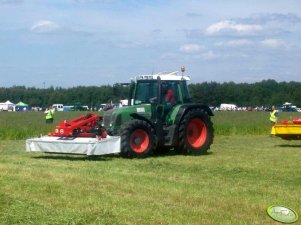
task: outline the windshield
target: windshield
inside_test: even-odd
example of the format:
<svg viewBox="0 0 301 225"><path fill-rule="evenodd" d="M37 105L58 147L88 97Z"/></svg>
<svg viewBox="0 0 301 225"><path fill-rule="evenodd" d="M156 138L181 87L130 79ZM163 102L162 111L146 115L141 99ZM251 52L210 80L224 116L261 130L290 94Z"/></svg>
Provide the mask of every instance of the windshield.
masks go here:
<svg viewBox="0 0 301 225"><path fill-rule="evenodd" d="M137 105L137 104L150 103L150 99L157 97L158 89L158 85L157 81L148 81L142 82L142 81L137 83L136 90L134 98L134 104Z"/></svg>

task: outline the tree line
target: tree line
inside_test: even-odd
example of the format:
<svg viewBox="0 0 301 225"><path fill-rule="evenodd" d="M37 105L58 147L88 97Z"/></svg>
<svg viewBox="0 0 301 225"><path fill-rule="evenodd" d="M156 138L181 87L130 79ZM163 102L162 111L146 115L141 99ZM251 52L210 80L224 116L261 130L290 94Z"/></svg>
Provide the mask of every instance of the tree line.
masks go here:
<svg viewBox="0 0 301 225"><path fill-rule="evenodd" d="M298 106L301 106L301 82L277 82L274 80L269 79L254 83L241 83L237 84L233 82L218 83L216 82L206 82L199 84L190 84L190 90L192 97L195 101L199 100L199 101L210 105L217 106L223 103L231 103L235 104L239 106L262 106L281 105L285 102L290 102Z"/></svg>
<svg viewBox="0 0 301 225"><path fill-rule="evenodd" d="M226 82L222 83L214 82L206 82L193 84L189 84L189 88L191 96L193 102L200 102L212 106L218 106L222 103L231 103L240 106L269 106L273 104L280 105L286 102L291 102L297 106L301 106L301 82L277 82L274 80L262 80L264 81L253 83L242 83ZM99 107L101 103L117 102L121 99L128 99L129 87L117 84L114 85L90 86L81 86L69 88L54 87L46 88L38 88L21 86L5 87L0 87L0 103L9 100L15 103L21 101L33 106L46 107L56 103L67 105L73 105L77 103L91 107Z"/></svg>

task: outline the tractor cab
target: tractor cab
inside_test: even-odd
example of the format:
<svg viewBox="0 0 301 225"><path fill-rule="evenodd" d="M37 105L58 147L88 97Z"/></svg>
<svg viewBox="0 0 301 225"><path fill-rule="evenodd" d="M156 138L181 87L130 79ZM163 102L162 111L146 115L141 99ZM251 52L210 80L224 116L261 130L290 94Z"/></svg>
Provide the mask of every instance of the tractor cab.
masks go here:
<svg viewBox="0 0 301 225"><path fill-rule="evenodd" d="M186 82L191 79L187 76L182 76L177 74L177 72L170 73L161 73L154 75L140 75L136 77L134 82L132 82L131 91L131 99L130 103L133 105L137 105L145 103L152 103L156 102L158 104L166 102L164 101L169 101L174 104L178 103L181 104L189 102L190 98ZM173 95L172 99L168 97L172 93Z"/></svg>
<svg viewBox="0 0 301 225"><path fill-rule="evenodd" d="M187 82L191 79L187 76L180 75L176 72L167 73L166 72L153 75L142 75L136 76L135 80L131 83L131 92L129 101L130 105L137 106L145 104L150 104L152 108L152 118L154 119L157 117L161 118L164 121L166 121L167 115L171 113L173 107L190 102L190 97L189 92L187 86Z"/></svg>

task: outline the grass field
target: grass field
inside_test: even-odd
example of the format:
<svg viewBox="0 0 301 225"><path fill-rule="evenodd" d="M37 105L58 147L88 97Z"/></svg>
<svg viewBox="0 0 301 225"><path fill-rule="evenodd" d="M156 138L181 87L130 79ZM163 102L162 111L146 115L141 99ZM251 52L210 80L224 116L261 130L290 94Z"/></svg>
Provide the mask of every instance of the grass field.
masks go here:
<svg viewBox="0 0 301 225"><path fill-rule="evenodd" d="M216 113L214 120L216 137L209 153L198 157L177 155L172 152L167 155L138 160L123 159L117 155L97 157L35 153L25 153L25 140L14 140L49 131L53 126L44 125L44 115L40 113L30 113L22 117L18 114L0 113L1 136L0 147L0 224L130 224L271 224L280 224L267 217L266 208L273 204L285 205L294 209L301 215L301 170L300 165L301 141L284 141L278 138L269 138L268 134L270 126L267 113ZM280 119L290 119L298 115L282 113ZM72 114L58 114L56 119L76 116ZM7 133L3 132L3 126L12 131ZM14 128L8 121L7 117L13 120ZM17 133L21 131L19 135L14 135L13 129ZM300 219L294 224L301 224Z"/></svg>
<svg viewBox="0 0 301 225"><path fill-rule="evenodd" d="M21 140L47 133L54 130L54 126L64 119L70 119L84 114L86 112L57 112L55 115L55 120L54 124L45 124L45 114L41 112L16 113L6 112L0 112L0 140ZM212 117L216 135L262 135L267 134L270 130L271 126L269 122L269 112L216 112L214 117ZM286 119L287 120L297 117L301 117L300 113L282 113L280 116L280 120Z"/></svg>

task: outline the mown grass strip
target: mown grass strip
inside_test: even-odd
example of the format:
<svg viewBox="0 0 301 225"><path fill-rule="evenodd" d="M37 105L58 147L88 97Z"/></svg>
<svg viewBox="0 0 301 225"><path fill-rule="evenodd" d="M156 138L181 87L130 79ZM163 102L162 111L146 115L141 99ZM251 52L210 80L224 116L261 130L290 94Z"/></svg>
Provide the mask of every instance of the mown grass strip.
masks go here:
<svg viewBox="0 0 301 225"><path fill-rule="evenodd" d="M217 136L209 154L197 157L177 155L172 152L165 156L160 156L139 160L124 159L118 156L91 157L75 155L62 155L25 152L24 141L0 141L0 199L0 224L158 224L275 224L266 214L266 208L273 204L281 204L289 206L299 212L301 203L300 189L301 183L300 176L301 172L299 160L301 155L300 143L296 141L287 142L277 138L270 138L266 135L248 135L244 136Z"/></svg>

